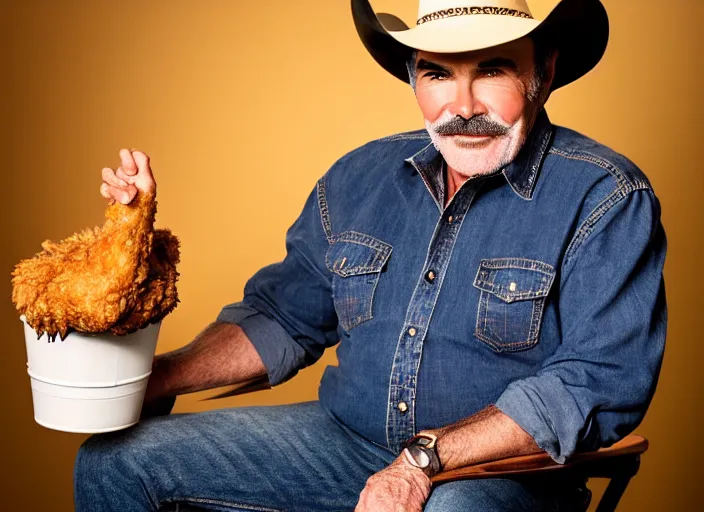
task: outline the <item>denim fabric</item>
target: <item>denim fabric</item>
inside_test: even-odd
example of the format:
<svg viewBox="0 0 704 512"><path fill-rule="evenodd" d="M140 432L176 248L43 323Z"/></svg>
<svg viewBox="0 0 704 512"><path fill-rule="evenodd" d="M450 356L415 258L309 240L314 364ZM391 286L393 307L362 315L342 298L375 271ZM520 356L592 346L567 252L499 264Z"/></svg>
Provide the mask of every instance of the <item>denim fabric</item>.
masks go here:
<svg viewBox="0 0 704 512"><path fill-rule="evenodd" d="M288 406L240 408L154 418L122 431L92 436L81 448L76 461L75 476L75 507L77 512L137 512L163 510L208 510L224 512L321 512L352 511L368 478L390 463L395 457L393 453L362 438L345 427L316 402ZM524 510L572 510L571 505L579 501L552 486L534 482L521 483L504 480L446 483L433 490L426 512L448 512ZM569 484L568 488L578 491L579 485Z"/></svg>
<svg viewBox="0 0 704 512"><path fill-rule="evenodd" d="M666 311L662 272L666 248L659 203L643 173L630 160L574 131L552 125L543 111L516 160L496 174L468 180L445 207L444 162L424 130L397 135L374 141L344 156L321 179L287 235L287 257L281 262L262 269L246 285L243 301L223 307L217 321L240 323L263 359L271 384L279 384L319 358L325 348L337 345L338 365L326 368L318 393L322 404L352 430L397 454L403 441L420 430L445 426L494 403L536 439L537 444L560 463L576 451L611 443L627 434L642 420L656 384L664 348Z"/></svg>

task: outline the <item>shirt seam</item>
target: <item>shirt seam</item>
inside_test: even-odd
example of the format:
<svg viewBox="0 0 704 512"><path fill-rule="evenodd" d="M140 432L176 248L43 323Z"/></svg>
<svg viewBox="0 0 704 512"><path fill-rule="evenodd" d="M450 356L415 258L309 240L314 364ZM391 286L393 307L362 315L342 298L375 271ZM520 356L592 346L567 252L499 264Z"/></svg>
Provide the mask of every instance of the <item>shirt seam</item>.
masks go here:
<svg viewBox="0 0 704 512"><path fill-rule="evenodd" d="M377 139L371 142L382 142L404 140L426 140L431 141L430 137L427 132L428 131L422 130L424 131L418 131L406 132L398 134L394 134Z"/></svg>
<svg viewBox="0 0 704 512"><path fill-rule="evenodd" d="M624 200L631 194L639 190L644 190L648 192L652 192L650 188L634 188L625 191L619 188L614 189L608 196L597 205L587 218L582 223L571 240L565 252L565 256L562 266L563 272L574 258L577 252L593 232L599 221L613 208Z"/></svg>
<svg viewBox="0 0 704 512"><path fill-rule="evenodd" d="M620 187L617 187L593 209L589 216L584 220L572 238L565 252L565 257L562 266L564 270L569 264L576 253L594 230L594 228L601 218L617 204L627 196Z"/></svg>
<svg viewBox="0 0 704 512"><path fill-rule="evenodd" d="M317 184L317 199L321 222L329 246L333 243L334 235L331 227L331 223L325 187L324 177L321 177Z"/></svg>
<svg viewBox="0 0 704 512"><path fill-rule="evenodd" d="M650 184L643 180L634 177L630 177L611 161L587 151L565 151L552 146L548 152L568 159L591 163L607 171L615 180L618 188L625 193L640 189L651 189Z"/></svg>

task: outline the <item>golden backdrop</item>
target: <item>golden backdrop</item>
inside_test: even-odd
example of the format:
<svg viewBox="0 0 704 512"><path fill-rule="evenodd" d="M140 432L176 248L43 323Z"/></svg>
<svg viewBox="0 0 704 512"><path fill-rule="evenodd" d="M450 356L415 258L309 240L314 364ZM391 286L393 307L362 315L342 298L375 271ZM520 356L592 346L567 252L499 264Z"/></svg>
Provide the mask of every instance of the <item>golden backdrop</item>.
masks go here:
<svg viewBox="0 0 704 512"><path fill-rule="evenodd" d="M3 3L0 25L2 59L2 222L0 268L4 277L0 305L4 350L0 363L2 467L1 511L72 511L72 462L83 436L51 431L34 424L21 327L11 302L9 276L14 263L37 252L43 239L60 239L81 228L101 224L105 201L98 193L101 167L118 165L117 151L123 147L136 147L150 154L159 187L158 226L168 226L182 239L180 305L164 323L157 351L167 351L187 343L228 303L240 299L245 280L259 268L284 256L284 235L316 181L340 155L373 138L423 126L410 87L385 74L366 53L354 30L347 0L314 0L247 2L241 0L65 1L26 0ZM700 64L702 0L605 0L612 24L612 36L605 58L593 73L554 95L547 106L553 121L584 132L632 158L649 176L662 203L669 244L666 274L670 319L666 356L657 393L639 432L652 441L640 471L622 500L622 511L692 511L702 445L697 434L702 383L701 294L702 215L699 208L704 187L699 143L702 113ZM250 404L270 404L315 399L322 369L335 361L332 351L321 362L275 390L217 402L201 402L202 393L178 399L177 412ZM407 18L413 18L415 1L376 0L375 8L403 8ZM549 2L536 0L531 4L538 17Z"/></svg>

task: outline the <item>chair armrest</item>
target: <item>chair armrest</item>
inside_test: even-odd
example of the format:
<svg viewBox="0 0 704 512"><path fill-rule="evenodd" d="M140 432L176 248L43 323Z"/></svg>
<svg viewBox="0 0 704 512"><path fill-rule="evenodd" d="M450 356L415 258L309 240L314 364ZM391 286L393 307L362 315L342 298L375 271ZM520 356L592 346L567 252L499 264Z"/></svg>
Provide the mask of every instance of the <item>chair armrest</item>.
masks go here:
<svg viewBox="0 0 704 512"><path fill-rule="evenodd" d="M514 457L493 461L485 462L439 473L431 479L434 484L455 480L470 479L493 478L572 470L586 468L591 476L602 476L595 473L609 473L609 466L622 466L614 463L618 460L627 459L637 461L640 454L644 453L648 447L648 441L639 435L631 434L611 446L591 452L584 452L576 454L564 464L555 463L545 452L536 454Z"/></svg>

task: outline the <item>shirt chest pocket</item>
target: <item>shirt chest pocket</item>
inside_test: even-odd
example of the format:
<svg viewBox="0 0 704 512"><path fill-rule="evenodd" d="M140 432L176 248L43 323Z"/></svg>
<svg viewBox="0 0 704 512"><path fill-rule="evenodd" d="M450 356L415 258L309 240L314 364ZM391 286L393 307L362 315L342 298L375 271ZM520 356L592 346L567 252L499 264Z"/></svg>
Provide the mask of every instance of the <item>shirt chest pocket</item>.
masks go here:
<svg viewBox="0 0 704 512"><path fill-rule="evenodd" d="M554 267L539 261L519 258L482 259L473 285L481 291L476 320L475 336L498 352L508 352L522 350L532 347L538 342L540 326L542 321L544 305L555 275Z"/></svg>
<svg viewBox="0 0 704 512"><path fill-rule="evenodd" d="M373 316L373 298L382 271L391 253L392 247L388 244L373 237L360 233L349 231L336 236L326 255L326 265L333 274L332 282L333 300L340 325L348 331L365 321L370 320Z"/></svg>

